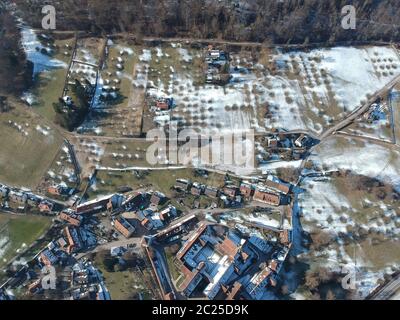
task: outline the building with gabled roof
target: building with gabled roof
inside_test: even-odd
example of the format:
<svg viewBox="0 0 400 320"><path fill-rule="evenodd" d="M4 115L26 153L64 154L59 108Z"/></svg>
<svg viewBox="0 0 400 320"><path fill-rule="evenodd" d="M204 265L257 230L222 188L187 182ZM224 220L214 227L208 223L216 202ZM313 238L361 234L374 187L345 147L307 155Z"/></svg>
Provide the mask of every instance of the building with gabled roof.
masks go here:
<svg viewBox="0 0 400 320"><path fill-rule="evenodd" d="M264 181L264 186L274 191L282 193L286 195L290 192L291 188L291 186L287 184L280 182L278 182L268 179Z"/></svg>
<svg viewBox="0 0 400 320"><path fill-rule="evenodd" d="M242 182L240 185L240 192L243 196L245 199L249 199L254 195L255 187L251 184L247 182Z"/></svg>
<svg viewBox="0 0 400 320"><path fill-rule="evenodd" d="M83 219L82 215L78 215L73 212L67 211L63 211L62 213L61 211L59 218L77 227L79 227L81 224Z"/></svg>
<svg viewBox="0 0 400 320"><path fill-rule="evenodd" d="M118 231L127 238L129 238L133 235L135 231L135 227L126 219L124 217L120 216L114 220L114 226L117 231Z"/></svg>
<svg viewBox="0 0 400 320"><path fill-rule="evenodd" d="M272 193L263 188L257 187L257 189L255 191L253 198L254 201L256 201L271 205L278 206L280 205L281 199L279 195Z"/></svg>

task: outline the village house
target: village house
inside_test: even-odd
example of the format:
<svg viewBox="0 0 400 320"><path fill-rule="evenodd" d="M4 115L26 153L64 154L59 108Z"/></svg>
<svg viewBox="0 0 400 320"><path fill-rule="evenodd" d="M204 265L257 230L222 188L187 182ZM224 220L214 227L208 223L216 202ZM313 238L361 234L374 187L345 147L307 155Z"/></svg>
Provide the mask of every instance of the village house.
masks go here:
<svg viewBox="0 0 400 320"><path fill-rule="evenodd" d="M166 197L163 193L159 192L155 191L157 192L153 192L150 198L150 203L156 206L157 206L165 202L166 198Z"/></svg>
<svg viewBox="0 0 400 320"><path fill-rule="evenodd" d="M48 200L42 200L39 205L38 207L40 211L41 212L45 213L49 213L53 211L54 205L54 203Z"/></svg>
<svg viewBox="0 0 400 320"><path fill-rule="evenodd" d="M42 287L42 278L38 278L40 279L37 279L28 286L28 291L31 293L33 293L41 289Z"/></svg>
<svg viewBox="0 0 400 320"><path fill-rule="evenodd" d="M218 198L219 194L219 190L216 188L208 186L206 186L204 193L207 196L213 198Z"/></svg>
<svg viewBox="0 0 400 320"><path fill-rule="evenodd" d="M124 199L125 198L121 195L117 194L111 194L105 196L88 201L82 204L79 204L76 208L76 213L79 214L83 214L94 213L107 210L111 210L117 208L121 206Z"/></svg>
<svg viewBox="0 0 400 320"><path fill-rule="evenodd" d="M189 180L181 179L176 179L176 182L174 188L185 192L190 188L191 184Z"/></svg>
<svg viewBox="0 0 400 320"><path fill-rule="evenodd" d="M127 238L129 238L133 235L135 231L135 227L126 219L121 216L114 220L114 226L117 231L118 231Z"/></svg>
<svg viewBox="0 0 400 320"><path fill-rule="evenodd" d="M268 179L264 181L264 186L271 190L279 192L285 194L283 195L287 195L291 190L291 186L287 184L285 184L281 182L276 182L272 180Z"/></svg>
<svg viewBox="0 0 400 320"><path fill-rule="evenodd" d="M57 184L59 185L53 185L49 187L47 191L48 191L49 194L59 196L68 194L73 192L73 189L68 188L67 186L62 184Z"/></svg>
<svg viewBox="0 0 400 320"><path fill-rule="evenodd" d="M149 220L151 219L145 218L141 221L141 225L145 228L150 231L151 230L152 230L154 226L153 225L151 221Z"/></svg>
<svg viewBox="0 0 400 320"><path fill-rule="evenodd" d="M71 253L81 249L82 246L80 237L78 231L79 230L74 227L70 226L66 226L63 230L67 240L67 245L66 250L68 254L72 254Z"/></svg>
<svg viewBox="0 0 400 320"><path fill-rule="evenodd" d="M157 109L167 111L165 110L170 110L173 106L174 101L173 98L169 98L161 97L156 99L156 107Z"/></svg>
<svg viewBox="0 0 400 320"><path fill-rule="evenodd" d="M39 257L40 260L44 265L49 266L55 265L58 261L58 257L48 248L45 248L41 253Z"/></svg>
<svg viewBox="0 0 400 320"><path fill-rule="evenodd" d="M200 184L196 182L194 182L191 187L190 192L192 195L199 196L203 193L204 187Z"/></svg>
<svg viewBox="0 0 400 320"><path fill-rule="evenodd" d="M59 217L63 220L73 225L74 226L78 227L81 225L83 218L83 216L82 215L78 215L71 211L62 211Z"/></svg>
<svg viewBox="0 0 400 320"><path fill-rule="evenodd" d="M228 291L228 296L227 294L226 300L239 300L240 298L243 287L243 286L240 282L236 281L235 282L230 291Z"/></svg>
<svg viewBox="0 0 400 320"><path fill-rule="evenodd" d="M260 299L260 298L264 291L264 289L269 283L270 276L272 275L272 270L268 267L266 266L265 268L261 270L252 277L246 289L249 294L255 299Z"/></svg>
<svg viewBox="0 0 400 320"><path fill-rule="evenodd" d="M10 190L9 189L7 186L3 185L0 184L0 196L5 197L7 197Z"/></svg>
<svg viewBox="0 0 400 320"><path fill-rule="evenodd" d="M126 210L142 210L147 206L148 202L148 200L145 194L140 192L141 193L135 193L130 195L123 201L121 206Z"/></svg>
<svg viewBox="0 0 400 320"><path fill-rule="evenodd" d="M255 187L249 183L245 182L242 182L240 186L240 192L243 196L245 199L249 199L254 195Z"/></svg>
<svg viewBox="0 0 400 320"><path fill-rule="evenodd" d="M42 199L34 195L28 195L27 202L26 202L29 206L34 208L39 206L38 205L40 204L41 200Z"/></svg>
<svg viewBox="0 0 400 320"><path fill-rule="evenodd" d="M234 198L238 195L239 191L239 188L237 186L233 185L228 185L223 188L223 192L226 196L230 198Z"/></svg>
<svg viewBox="0 0 400 320"><path fill-rule="evenodd" d="M280 242L284 245L289 245L292 241L292 231L287 229L283 230L279 233L279 238Z"/></svg>
<svg viewBox="0 0 400 320"><path fill-rule="evenodd" d="M27 201L28 198L26 194L22 192L12 191L10 191L9 194L9 199L10 201L15 203L19 205L25 205Z"/></svg>
<svg viewBox="0 0 400 320"><path fill-rule="evenodd" d="M279 206L281 201L281 199L279 195L269 192L265 189L258 187L255 191L253 198L254 201L256 201L264 203L270 205Z"/></svg>

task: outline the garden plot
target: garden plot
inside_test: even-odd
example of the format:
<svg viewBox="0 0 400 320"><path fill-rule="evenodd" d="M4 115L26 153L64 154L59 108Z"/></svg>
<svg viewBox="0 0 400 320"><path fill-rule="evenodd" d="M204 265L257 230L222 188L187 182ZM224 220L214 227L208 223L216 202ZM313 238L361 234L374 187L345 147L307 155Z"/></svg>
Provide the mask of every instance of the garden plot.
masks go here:
<svg viewBox="0 0 400 320"><path fill-rule="evenodd" d="M397 216L396 209L397 211L396 202L390 195L385 195L385 199L382 200L379 198L383 189L379 189L378 195L365 191L354 188L351 181L346 181L346 177L338 178L308 178L304 179L301 186L307 191L299 195L299 205L303 211L303 218L304 226L313 228L317 227L337 234L344 233L359 232L359 228L363 228L367 232L378 232L391 239L397 237L400 224L400 216ZM357 176L352 176L347 179L357 179Z"/></svg>
<svg viewBox="0 0 400 320"><path fill-rule="evenodd" d="M75 59L76 60L84 62L95 65L98 65L102 57L103 49L106 41L102 38L83 38L78 40L77 45L77 49Z"/></svg>
<svg viewBox="0 0 400 320"><path fill-rule="evenodd" d="M105 45L105 40L101 38L84 38L78 40L75 55L70 68L68 75L67 95L71 96L73 101L77 101L77 97L73 96L73 90L70 90L70 86L75 84L75 80L80 81L83 85L87 80L92 87L96 86L98 79L97 75L98 71L101 66L99 66L102 60L102 53Z"/></svg>
<svg viewBox="0 0 400 320"><path fill-rule="evenodd" d="M45 194L50 186L57 185L64 185L72 188L76 187L78 180L76 176L74 167L67 147L64 145L56 156L53 162L43 177L41 182L37 189L37 190L43 194Z"/></svg>
<svg viewBox="0 0 400 320"><path fill-rule="evenodd" d="M243 224L249 226L248 224L253 227L258 226L261 228L269 230L276 231L280 230L282 226L281 223L281 213L278 211L272 210L269 212L260 212L244 213L239 211L226 213L218 216L218 219L220 219L220 222L224 224Z"/></svg>
<svg viewBox="0 0 400 320"><path fill-rule="evenodd" d="M56 48L49 42L45 45L39 40L37 35L34 30L24 26L21 30L21 43L24 50L27 56L27 60L31 61L35 65L33 70L34 76L41 72L50 70L56 68L67 68L67 64L63 61L51 56L54 54Z"/></svg>
<svg viewBox="0 0 400 320"><path fill-rule="evenodd" d="M140 188L145 188L159 191L163 193L168 197L172 197L177 194L171 189L176 183L176 179L186 179L219 188L224 185L224 175L210 172L205 176L200 176L196 174L195 170L186 168L185 169L167 170L146 170L138 171L132 170L124 172L109 171L105 170L98 171L95 185L89 189L89 195L93 197L97 195L110 193L114 192L120 187L128 186L136 190Z"/></svg>
<svg viewBox="0 0 400 320"><path fill-rule="evenodd" d="M254 107L257 99L255 89L257 78L246 69L242 68L232 68L231 72L233 77L232 83L224 87L205 83L203 50L193 49L180 44L173 44L168 46L157 49L157 53L150 64L149 81L150 79L149 94L160 97L173 97L176 107L168 114L162 114L154 116L154 121L162 126L171 120L176 121L179 127L187 127L204 132L216 131L220 132L236 130L244 130L259 126L255 121L256 111Z"/></svg>
<svg viewBox="0 0 400 320"><path fill-rule="evenodd" d="M82 173L83 177L89 177L93 172L96 167L101 164L102 158L104 154L105 144L92 138L87 138L83 135L74 142L74 148Z"/></svg>
<svg viewBox="0 0 400 320"><path fill-rule="evenodd" d="M144 87L137 87L137 81L143 77L142 72L145 68L141 61L141 55L138 53L142 50L138 47L131 47L127 42L108 40L107 47L107 55L105 63L100 75L93 110L80 129L83 132L89 132L97 135L116 136L133 136L140 135L142 111L144 100Z"/></svg>
<svg viewBox="0 0 400 320"><path fill-rule="evenodd" d="M153 167L146 160L146 153L148 148L151 143L144 141L121 140L117 141L113 140L113 141L106 144L105 151L100 163L101 167L112 168L118 168L120 169L132 167Z"/></svg>

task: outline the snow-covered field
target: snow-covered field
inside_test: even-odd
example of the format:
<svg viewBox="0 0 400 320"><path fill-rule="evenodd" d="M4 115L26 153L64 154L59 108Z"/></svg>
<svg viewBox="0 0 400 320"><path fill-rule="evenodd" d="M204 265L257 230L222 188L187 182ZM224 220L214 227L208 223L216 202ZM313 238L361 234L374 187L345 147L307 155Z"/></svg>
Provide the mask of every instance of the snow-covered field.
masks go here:
<svg viewBox="0 0 400 320"><path fill-rule="evenodd" d="M392 47L367 47L353 48L341 47L312 50L308 52L297 51L288 53L277 53L270 55L270 59L277 68L276 72L271 72L267 67L255 60L250 61L239 54L231 54L232 59L231 70L232 78L229 84L224 87L198 83L198 76L192 66L194 59L202 59L202 52L183 48L177 44L175 54L180 65L174 64L161 48L157 48L157 53L151 56L157 63L150 63L155 73L159 75L153 82L159 94L172 95L176 102L177 106L173 113L185 126L201 130L235 131L253 128L259 131L275 128L283 128L288 130L307 129L319 134L326 127L353 110L397 75L400 71L400 61L397 52ZM267 105L271 114L270 119L259 115L264 114ZM141 60L146 61L150 60L150 54L145 52Z"/></svg>
<svg viewBox="0 0 400 320"><path fill-rule="evenodd" d="M314 255L312 263L327 266L333 270L340 271L344 266L349 270L356 270L356 287L360 298L365 297L374 288L378 285L378 280L383 279L384 273L391 274L399 265L395 254L399 241L400 230L398 226L400 221L397 202L388 197L381 201L367 191L347 190L344 186L345 180L350 178L313 178L309 177L302 180L301 187L305 191L298 195L298 203L302 211L302 224L304 229L309 232L322 231L331 234L335 239L327 248L311 253ZM316 165L324 171L339 170L350 170L355 174L362 175L377 179L400 189L400 158L398 149L347 138L334 137L325 141L316 148L310 158ZM352 239L350 245L343 240L343 234ZM368 234L366 241L359 238L360 234ZM378 244L370 243L376 236L379 240Z"/></svg>
<svg viewBox="0 0 400 320"><path fill-rule="evenodd" d="M391 184L400 191L400 152L399 148L390 148L368 142L364 142L362 146L351 138L330 138L316 148L314 153L309 159L320 165L324 165L328 170L335 169L348 169L358 174L376 178Z"/></svg>
<svg viewBox="0 0 400 320"><path fill-rule="evenodd" d="M49 55L42 52L42 51L47 49L41 44L33 30L27 27L22 27L21 34L22 38L21 40L23 48L26 54L29 61L33 62L34 66L33 72L34 74L54 68L67 68L67 64L62 61L56 59L52 59Z"/></svg>
<svg viewBox="0 0 400 320"><path fill-rule="evenodd" d="M400 73L400 62L399 57L395 49L388 47L369 47L363 48L341 47L334 48L312 50L308 53L302 52L294 52L278 55L273 58L282 63L278 64L284 75L293 79L285 81L290 91L297 98L297 102L288 104L286 100L278 99L280 112L295 107L296 112L291 113L284 117L278 118L282 124L289 123L288 129L294 129L297 125L298 120L297 113L302 114L304 126L319 133L322 128L345 113L353 110L367 100L367 95L371 95ZM279 97L279 90L274 94Z"/></svg>

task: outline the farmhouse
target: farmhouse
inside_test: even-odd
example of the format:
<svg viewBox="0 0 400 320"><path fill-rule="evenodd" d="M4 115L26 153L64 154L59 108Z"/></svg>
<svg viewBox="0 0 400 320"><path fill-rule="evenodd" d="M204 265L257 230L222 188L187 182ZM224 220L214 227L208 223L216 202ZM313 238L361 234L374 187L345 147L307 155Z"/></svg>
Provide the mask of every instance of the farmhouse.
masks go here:
<svg viewBox="0 0 400 320"><path fill-rule="evenodd" d="M281 205L280 204L281 199L279 195L269 192L265 189L258 187L255 191L253 198L253 200L267 204L277 206Z"/></svg>
<svg viewBox="0 0 400 320"><path fill-rule="evenodd" d="M271 190L276 191L282 193L286 195L290 192L290 186L286 184L280 182L276 182L272 180L268 179L264 181L264 186Z"/></svg>
<svg viewBox="0 0 400 320"><path fill-rule="evenodd" d="M133 234L135 231L135 229L133 225L126 219L121 216L116 219L115 218L114 225L115 229L118 231L127 238L130 238Z"/></svg>

